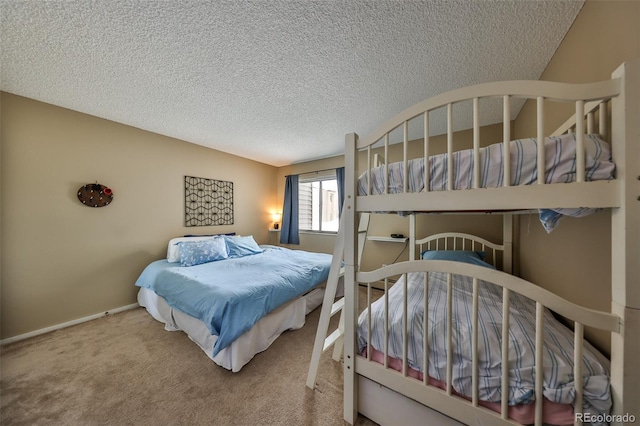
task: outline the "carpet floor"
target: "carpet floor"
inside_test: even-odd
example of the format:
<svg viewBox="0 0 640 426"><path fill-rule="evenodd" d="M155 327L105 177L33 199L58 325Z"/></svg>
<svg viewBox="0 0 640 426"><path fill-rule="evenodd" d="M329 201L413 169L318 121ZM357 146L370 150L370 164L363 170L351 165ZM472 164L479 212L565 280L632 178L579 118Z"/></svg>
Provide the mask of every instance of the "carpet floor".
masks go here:
<svg viewBox="0 0 640 426"><path fill-rule="evenodd" d="M306 325L300 330L286 332L265 351L259 354L237 374L215 365L183 332L168 332L142 308L138 308L0 347L0 425L323 425L344 425L343 417L342 364L331 360L331 351L323 354L315 390L308 389L305 384L320 308L309 314ZM360 426L376 425L361 415L356 424Z"/></svg>

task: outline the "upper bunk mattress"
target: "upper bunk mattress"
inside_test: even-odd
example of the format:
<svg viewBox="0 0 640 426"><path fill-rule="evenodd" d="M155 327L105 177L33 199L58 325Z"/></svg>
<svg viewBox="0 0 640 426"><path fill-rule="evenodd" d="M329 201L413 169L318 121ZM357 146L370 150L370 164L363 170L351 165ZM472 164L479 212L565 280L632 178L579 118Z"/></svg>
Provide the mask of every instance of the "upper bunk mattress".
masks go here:
<svg viewBox="0 0 640 426"><path fill-rule="evenodd" d="M575 134L545 137L545 183L567 183L575 181L576 171L576 139ZM536 184L538 178L537 167L537 140L532 138L514 140L510 142L511 186ZM612 161L610 146L596 134L589 134L584 137L585 155L585 180L589 181L614 179L615 165ZM498 143L479 149L480 183L481 188L502 187L504 182L504 168L503 143ZM473 188L473 176L474 158L472 149L453 152L453 190L469 189ZM447 191L448 177L448 153L429 156L429 191ZM593 213L595 209L578 208L572 209L540 210L540 219L547 232L552 232L562 215L580 217ZM408 192L424 192L425 169L424 158L408 160ZM388 193L404 193L404 171L403 162L395 162L388 165L389 180ZM371 169L372 195L383 194L385 187L385 166ZM365 172L358 178L358 195L368 195L368 177Z"/></svg>

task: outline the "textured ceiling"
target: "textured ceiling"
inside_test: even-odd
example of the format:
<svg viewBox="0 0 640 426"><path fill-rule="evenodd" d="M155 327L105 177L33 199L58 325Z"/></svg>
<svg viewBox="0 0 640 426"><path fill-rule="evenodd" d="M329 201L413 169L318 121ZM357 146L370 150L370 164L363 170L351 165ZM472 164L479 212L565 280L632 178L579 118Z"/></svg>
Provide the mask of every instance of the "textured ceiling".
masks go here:
<svg viewBox="0 0 640 426"><path fill-rule="evenodd" d="M465 85L508 79L538 79L582 6L584 1L395 0L253 1L27 1L1 0L1 90L278 166L342 154L345 133L355 132L363 136L402 110L430 96Z"/></svg>

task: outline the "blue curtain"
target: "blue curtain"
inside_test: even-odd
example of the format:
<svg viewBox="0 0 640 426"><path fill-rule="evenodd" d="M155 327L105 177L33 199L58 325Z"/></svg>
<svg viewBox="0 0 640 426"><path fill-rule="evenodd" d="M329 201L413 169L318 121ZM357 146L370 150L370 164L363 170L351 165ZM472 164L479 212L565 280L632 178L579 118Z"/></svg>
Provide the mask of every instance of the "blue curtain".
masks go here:
<svg viewBox="0 0 640 426"><path fill-rule="evenodd" d="M336 171L336 177L338 190L339 206L339 216L341 216L345 197L345 168L341 167L342 168L336 168L335 173Z"/></svg>
<svg viewBox="0 0 640 426"><path fill-rule="evenodd" d="M280 237L280 244L299 244L299 224L298 220L299 214L299 206L298 202L299 196L299 179L298 175L290 175L286 177L284 200L282 223L282 227Z"/></svg>

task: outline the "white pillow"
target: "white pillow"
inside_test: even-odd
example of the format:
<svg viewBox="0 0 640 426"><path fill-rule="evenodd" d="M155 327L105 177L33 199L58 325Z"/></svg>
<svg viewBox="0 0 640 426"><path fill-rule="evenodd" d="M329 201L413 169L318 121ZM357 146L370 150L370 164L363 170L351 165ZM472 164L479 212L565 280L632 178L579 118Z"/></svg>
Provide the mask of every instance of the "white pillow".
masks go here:
<svg viewBox="0 0 640 426"><path fill-rule="evenodd" d="M167 255L167 262L172 263L180 262L180 252L178 243L184 241L195 241L213 239L218 236L204 236L202 237L179 237L171 239L168 244Z"/></svg>
<svg viewBox="0 0 640 426"><path fill-rule="evenodd" d="M224 237L219 237L211 240L190 241L186 241L178 243L180 250L180 264L185 267L198 265L228 258L228 251Z"/></svg>

